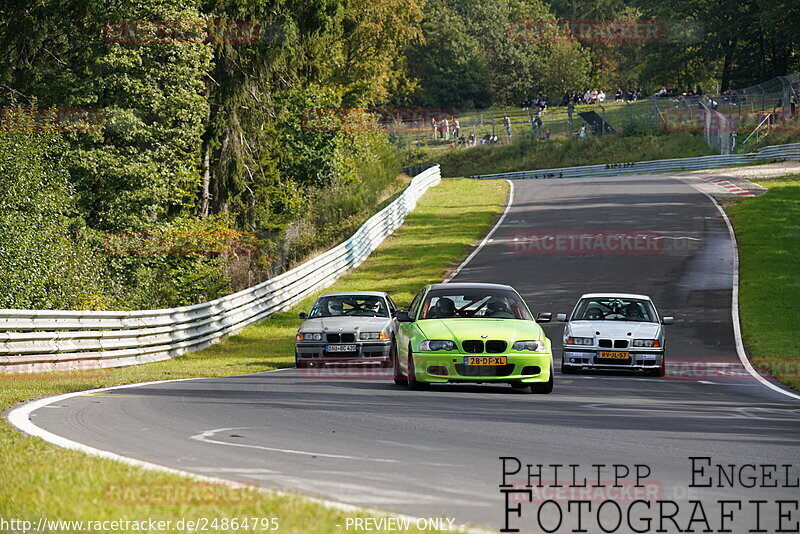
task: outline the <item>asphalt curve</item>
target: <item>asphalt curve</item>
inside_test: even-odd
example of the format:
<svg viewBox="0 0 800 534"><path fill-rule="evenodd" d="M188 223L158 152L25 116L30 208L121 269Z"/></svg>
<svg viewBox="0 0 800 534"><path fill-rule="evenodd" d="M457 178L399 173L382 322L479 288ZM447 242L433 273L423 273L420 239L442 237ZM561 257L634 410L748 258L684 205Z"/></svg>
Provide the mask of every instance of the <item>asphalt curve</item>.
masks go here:
<svg viewBox="0 0 800 534"><path fill-rule="evenodd" d="M612 290L650 294L662 314L676 316L676 323L668 329L669 376L663 379L618 374L558 375L553 395L534 395L502 386L447 385L416 393L390 383L387 376L359 376L342 371L313 372L294 369L236 377L164 383L74 397L33 413L32 422L53 433L102 450L188 471L303 492L338 501L420 516L455 517L457 524L471 523L497 530L505 524L500 457L518 457L522 463L566 466L557 473L546 467L541 478L548 483L570 474L568 465L576 463L578 478L596 476L599 463L604 488L592 497L596 505L604 496L617 500L609 488L614 474L612 464L649 466L648 496L684 502L694 497L714 508L716 499L748 499L755 495L771 502L762 511L765 521L775 521L774 499L797 499L798 488L735 487L691 488L690 456L708 456L714 464L789 464L785 482L797 477L800 457L800 403L764 387L743 371L736 354L731 316L733 248L725 223L710 199L679 178L661 175L590 179L565 179L515 182L515 198L503 224L455 280L508 283L516 287L535 311L568 312L583 292ZM620 251L602 247L544 251L533 246L535 239L549 235L569 236L586 231L641 234L659 238L656 249ZM513 516L510 526L537 533L535 504L523 504L521 517ZM734 533L752 528L752 509L732 522ZM553 323L545 328L557 348L563 326ZM544 522L556 520L552 508L543 513ZM685 525L689 512L682 507L679 517ZM508 477L515 484L526 479L521 475ZM557 532L567 532L572 515ZM679 530L667 521L664 532Z"/></svg>

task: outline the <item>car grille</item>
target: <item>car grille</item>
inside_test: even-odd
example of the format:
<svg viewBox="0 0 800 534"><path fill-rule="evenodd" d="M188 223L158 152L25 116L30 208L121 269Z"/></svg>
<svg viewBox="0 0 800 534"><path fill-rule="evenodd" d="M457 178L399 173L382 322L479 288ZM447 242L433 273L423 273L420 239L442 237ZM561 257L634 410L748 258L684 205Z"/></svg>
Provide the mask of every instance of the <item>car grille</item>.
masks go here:
<svg viewBox="0 0 800 534"><path fill-rule="evenodd" d="M618 348L616 349L628 348L629 342L628 340L624 340L599 339L599 346L602 348Z"/></svg>
<svg viewBox="0 0 800 534"><path fill-rule="evenodd" d="M468 353L482 353L484 350L484 345L483 341L479 340L467 340L462 342L462 346L464 351Z"/></svg>
<svg viewBox="0 0 800 534"><path fill-rule="evenodd" d="M491 340L486 342L486 353L502 353L506 351L507 345L506 341L498 340Z"/></svg>
<svg viewBox="0 0 800 534"><path fill-rule="evenodd" d="M355 342L355 334L351 333L343 333L341 334L327 334L326 337L327 342L332 343L350 343Z"/></svg>
<svg viewBox="0 0 800 534"><path fill-rule="evenodd" d="M514 369L514 365L510 364L499 366L488 366L472 365L456 364L455 367L456 371L460 376L477 377L500 377L507 376L513 373Z"/></svg>

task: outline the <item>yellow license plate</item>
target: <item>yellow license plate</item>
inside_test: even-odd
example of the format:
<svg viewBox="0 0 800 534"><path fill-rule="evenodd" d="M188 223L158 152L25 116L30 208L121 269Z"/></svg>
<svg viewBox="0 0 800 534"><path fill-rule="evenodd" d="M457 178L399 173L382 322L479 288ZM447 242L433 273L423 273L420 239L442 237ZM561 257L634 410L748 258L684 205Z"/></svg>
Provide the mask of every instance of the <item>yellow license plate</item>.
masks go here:
<svg viewBox="0 0 800 534"><path fill-rule="evenodd" d="M598 358L607 359L629 359L629 352L615 352L601 351Z"/></svg>
<svg viewBox="0 0 800 534"><path fill-rule="evenodd" d="M464 364L469 365L490 365L494 366L505 365L507 364L507 356L465 356L464 359Z"/></svg>

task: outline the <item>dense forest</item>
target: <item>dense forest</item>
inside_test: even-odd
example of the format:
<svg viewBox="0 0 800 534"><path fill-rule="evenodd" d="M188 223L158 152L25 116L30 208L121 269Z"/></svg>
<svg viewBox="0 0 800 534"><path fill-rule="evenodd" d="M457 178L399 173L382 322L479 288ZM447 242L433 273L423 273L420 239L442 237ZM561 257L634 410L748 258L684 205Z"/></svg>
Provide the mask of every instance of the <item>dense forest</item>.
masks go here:
<svg viewBox="0 0 800 534"><path fill-rule="evenodd" d="M264 279L343 237L363 215L400 186L397 177L408 156L369 114L359 118L361 127L341 127L343 110L395 107L483 108L517 103L522 96L596 87L636 87L649 92L662 85L711 91L747 85L800 69L800 3L764 0L742 3L678 0L603 0L582 5L571 0L427 0L204 0L34 0L0 4L0 109L0 308L147 308L183 305L209 300ZM658 19L666 30L656 41L553 39L514 34L514 28L562 20ZM318 118L321 110L336 110L332 126Z"/></svg>

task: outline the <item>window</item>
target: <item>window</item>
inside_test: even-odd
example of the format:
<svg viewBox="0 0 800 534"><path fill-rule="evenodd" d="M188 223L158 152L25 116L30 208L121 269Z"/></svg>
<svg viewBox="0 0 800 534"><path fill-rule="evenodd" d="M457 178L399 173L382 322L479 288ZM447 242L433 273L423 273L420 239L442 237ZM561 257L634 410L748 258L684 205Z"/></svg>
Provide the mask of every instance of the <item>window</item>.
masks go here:
<svg viewBox="0 0 800 534"><path fill-rule="evenodd" d="M310 312L309 318L329 317L340 316L356 316L389 317L386 301L379 296L339 295L319 298Z"/></svg>
<svg viewBox="0 0 800 534"><path fill-rule="evenodd" d="M606 320L648 322L658 322L655 311L651 303L647 300L610 297L583 298L577 306L571 320Z"/></svg>
<svg viewBox="0 0 800 534"><path fill-rule="evenodd" d="M451 290L439 289L428 293L419 319L468 318L506 319L531 320L530 313L519 295L511 291L497 290Z"/></svg>

